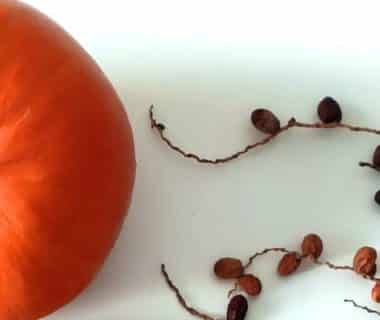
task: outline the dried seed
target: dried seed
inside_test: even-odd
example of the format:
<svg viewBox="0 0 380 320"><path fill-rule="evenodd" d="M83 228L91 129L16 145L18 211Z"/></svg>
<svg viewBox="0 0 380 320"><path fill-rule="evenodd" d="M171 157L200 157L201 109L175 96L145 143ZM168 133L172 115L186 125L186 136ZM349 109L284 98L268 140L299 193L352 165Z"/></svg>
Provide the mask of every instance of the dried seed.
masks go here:
<svg viewBox="0 0 380 320"><path fill-rule="evenodd" d="M372 300L375 302L380 303L380 284L378 281L373 288L371 294Z"/></svg>
<svg viewBox="0 0 380 320"><path fill-rule="evenodd" d="M372 161L374 166L376 167L380 167L380 145L378 146L377 146L373 154L373 158Z"/></svg>
<svg viewBox="0 0 380 320"><path fill-rule="evenodd" d="M281 125L279 119L270 111L266 109L257 109L252 112L251 119L252 123L255 127L255 128L264 133L268 134L273 135L279 132L281 127Z"/></svg>
<svg viewBox="0 0 380 320"><path fill-rule="evenodd" d="M240 288L244 291L249 295L252 296L256 296L260 294L262 289L262 285L260 280L258 278L251 274L248 274L241 276L238 280Z"/></svg>
<svg viewBox="0 0 380 320"><path fill-rule="evenodd" d="M228 307L226 320L244 320L247 312L248 310L248 302L246 298L242 295L235 295L230 301Z"/></svg>
<svg viewBox="0 0 380 320"><path fill-rule="evenodd" d="M165 125L164 125L160 123L159 124L158 123L156 127L161 131L164 131L166 129Z"/></svg>
<svg viewBox="0 0 380 320"><path fill-rule="evenodd" d="M318 235L314 234L308 234L303 240L301 247L303 255L305 255L313 257L314 259L318 259L320 256L323 250L323 243L321 239Z"/></svg>
<svg viewBox="0 0 380 320"><path fill-rule="evenodd" d="M231 258L228 257L220 259L215 263L214 269L214 272L217 277L223 279L234 279L238 278L243 274L244 270L242 263L239 259Z"/></svg>
<svg viewBox="0 0 380 320"><path fill-rule="evenodd" d="M342 114L341 109L337 101L330 97L325 97L319 104L318 109L318 113L319 117L322 122L327 124L328 123L341 122L342 118Z"/></svg>
<svg viewBox="0 0 380 320"><path fill-rule="evenodd" d="M376 263L377 255L377 253L375 249L370 247L361 247L357 252L354 258L353 263L353 267L356 272L360 274L363 274L368 275L372 272L374 267Z"/></svg>
<svg viewBox="0 0 380 320"><path fill-rule="evenodd" d="M372 277L374 277L376 275L377 271L377 266L375 263L373 267L371 270L368 275Z"/></svg>
<svg viewBox="0 0 380 320"><path fill-rule="evenodd" d="M281 276L287 276L295 272L298 268L300 266L301 260L297 253L295 252L290 252L292 253L288 253L285 255L283 257L280 261L278 267L278 274Z"/></svg>

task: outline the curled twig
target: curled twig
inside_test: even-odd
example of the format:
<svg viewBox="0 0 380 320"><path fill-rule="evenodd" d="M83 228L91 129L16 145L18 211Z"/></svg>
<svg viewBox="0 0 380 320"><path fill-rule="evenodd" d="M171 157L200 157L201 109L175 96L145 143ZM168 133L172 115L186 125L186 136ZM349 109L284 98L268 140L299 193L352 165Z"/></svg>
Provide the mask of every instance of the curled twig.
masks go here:
<svg viewBox="0 0 380 320"><path fill-rule="evenodd" d="M306 123L298 122L295 118L291 118L286 125L282 126L276 133L267 136L261 140L249 145L238 151L231 154L231 155L214 159L208 159L187 151L176 145L165 135L166 127L165 125L157 121L153 113L154 106L152 105L149 111L149 116L152 129L156 129L161 139L166 143L169 148L187 158L189 158L203 164L213 164L213 165L226 163L238 158L252 150L260 146L264 146L274 140L278 136L292 128L322 129L332 129L341 128L356 132L364 132L378 135L380 134L380 130L340 123L331 123L327 124L323 123Z"/></svg>
<svg viewBox="0 0 380 320"><path fill-rule="evenodd" d="M325 261L323 262L318 260L312 259L312 262L319 265L324 265L334 270L345 270L355 272L353 273L357 274L353 267L349 266L341 266L335 265L327 261ZM378 282L380 281L380 279L375 277L375 276L364 274L358 274L359 276L363 278L371 281Z"/></svg>
<svg viewBox="0 0 380 320"><path fill-rule="evenodd" d="M311 259L312 262L318 265L322 265L326 266L331 269L336 270L344 270L351 271L355 272L353 267L349 266L341 266L335 265L330 262L326 261L322 261L315 259Z"/></svg>
<svg viewBox="0 0 380 320"><path fill-rule="evenodd" d="M181 293L170 278L167 272L164 264L162 264L161 267L161 272L168 285L175 293L178 301L182 307L192 315L198 317L199 319L206 320L217 320L199 311L194 308L189 306Z"/></svg>
<svg viewBox="0 0 380 320"><path fill-rule="evenodd" d="M200 163L207 164L219 164L228 162L238 158L244 154L255 148L266 144L272 141L275 137L291 128L293 126L293 122L289 122L289 124L281 128L276 134L268 136L260 141L253 144L248 145L243 149L229 156L221 158L213 159L214 160L201 157L193 153L187 152L169 140L164 133L166 126L161 123L157 122L154 116L153 111L154 106L152 105L149 112L151 124L152 128L156 129L159 134L160 138L167 144L169 148L176 152L180 154L184 157L193 159Z"/></svg>
<svg viewBox="0 0 380 320"><path fill-rule="evenodd" d="M265 249L260 252L258 252L254 254L249 258L248 262L244 265L244 269L247 269L253 262L257 257L262 256L268 253L273 252L288 253L292 252L284 248L268 248L266 249Z"/></svg>
<svg viewBox="0 0 380 320"><path fill-rule="evenodd" d="M380 316L380 312L369 308L368 307L357 304L354 300L350 299L345 299L344 302L346 303L350 303L356 308L362 309L363 310L369 313L378 315L379 316Z"/></svg>

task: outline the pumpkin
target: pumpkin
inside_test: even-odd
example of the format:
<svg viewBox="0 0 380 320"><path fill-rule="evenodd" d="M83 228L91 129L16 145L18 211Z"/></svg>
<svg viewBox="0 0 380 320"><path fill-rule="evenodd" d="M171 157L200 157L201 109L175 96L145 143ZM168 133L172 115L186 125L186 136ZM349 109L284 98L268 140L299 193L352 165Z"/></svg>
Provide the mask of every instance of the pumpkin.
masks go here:
<svg viewBox="0 0 380 320"><path fill-rule="evenodd" d="M76 297L92 280L103 264L115 242L130 204L135 175L135 158L132 131L122 104L110 83L96 64L82 48L64 31L41 13L15 0L0 0L0 270L0 320L33 320L50 314Z"/></svg>

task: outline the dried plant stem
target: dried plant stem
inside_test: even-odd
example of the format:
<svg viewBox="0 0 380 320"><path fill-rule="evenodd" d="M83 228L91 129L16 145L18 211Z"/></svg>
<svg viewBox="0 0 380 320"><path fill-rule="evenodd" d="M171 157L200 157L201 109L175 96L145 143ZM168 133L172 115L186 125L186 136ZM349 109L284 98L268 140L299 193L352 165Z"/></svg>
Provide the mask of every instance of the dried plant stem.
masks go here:
<svg viewBox="0 0 380 320"><path fill-rule="evenodd" d="M311 124L299 122L294 118L291 118L285 126L281 127L277 133L268 136L257 142L248 145L243 149L228 156L214 159L207 159L193 153L188 152L173 143L165 134L166 126L156 120L153 110L155 106L151 105L149 112L149 116L152 128L157 130L161 139L166 143L169 148L187 158L189 158L203 164L213 164L213 165L226 163L238 158L256 148L267 144L283 133L292 128L323 129L332 129L341 128L356 132L364 132L378 135L380 134L380 130L363 127L353 126L348 124L338 123L329 124L319 123L313 123Z"/></svg>
<svg viewBox="0 0 380 320"><path fill-rule="evenodd" d="M312 262L319 265L324 265L332 269L337 270L344 270L351 271L363 278L371 281L378 282L380 281L380 279L373 276L368 275L364 274L357 274L353 267L349 266L338 266L331 263L327 261L323 262L318 260L312 259L311 260Z"/></svg>
<svg viewBox="0 0 380 320"><path fill-rule="evenodd" d="M292 252L284 248L268 248L254 254L250 257L249 258L247 263L243 266L244 270L248 269L252 264L255 259L261 256L265 255L269 253L275 252L280 253L288 253ZM236 281L233 288L228 292L228 297L231 297L234 293L238 291L239 287L239 283L240 282Z"/></svg>
<svg viewBox="0 0 380 320"><path fill-rule="evenodd" d="M312 262L318 265L324 265L331 269L336 270L344 270L351 271L355 272L353 268L354 267L348 266L341 266L335 265L327 261L322 262L322 261L315 259L311 259Z"/></svg>
<svg viewBox="0 0 380 320"><path fill-rule="evenodd" d="M362 306L356 303L354 300L350 299L345 299L344 302L349 303L350 303L355 307L363 310L369 313L378 315L379 316L380 316L380 312L369 308L365 306Z"/></svg>
<svg viewBox="0 0 380 320"><path fill-rule="evenodd" d="M380 172L380 168L370 163L364 162L359 162L359 166L364 167L368 167L377 171Z"/></svg>
<svg viewBox="0 0 380 320"><path fill-rule="evenodd" d="M244 267L244 269L247 269L253 262L257 257L262 256L268 253L273 252L287 253L294 252L285 248L267 248L269 249L264 249L263 251L256 253L250 257L248 261ZM330 268L330 269L339 270L345 270L354 271L353 267L349 266L339 266L327 261L322 261L315 259L311 258L310 261L318 265L324 265ZM363 277L376 281L377 279L372 277L366 276ZM302 258L307 258L307 256L298 255Z"/></svg>
<svg viewBox="0 0 380 320"><path fill-rule="evenodd" d="M324 266L337 271L349 271L353 272L357 274L352 266L348 266L346 265L342 266L336 265L328 261L323 261L299 254L300 259L310 258L311 262L317 265ZM255 259L259 257L267 254L273 252L288 253L295 252L284 248L268 248L263 250L252 255L244 266L244 270L248 269L252 264ZM380 282L380 278L368 275L362 274L358 276L360 276L365 279L377 282ZM228 297L231 297L234 293L238 291L239 287L238 281L236 281L233 288L228 292Z"/></svg>
<svg viewBox="0 0 380 320"><path fill-rule="evenodd" d="M265 249L260 252L258 252L251 256L248 261L244 266L245 271L248 267L250 267L253 262L257 257L262 256L268 253L273 252L288 253L292 252L284 248L268 248L266 249Z"/></svg>
<svg viewBox="0 0 380 320"><path fill-rule="evenodd" d="M199 319L208 320L217 320L213 318L203 313L202 313L195 309L189 306L181 293L170 278L167 272L164 264L162 264L161 267L161 272L166 281L166 282L171 289L175 292L177 299L181 306L192 315L199 318Z"/></svg>
<svg viewBox="0 0 380 320"><path fill-rule="evenodd" d="M239 287L239 283L240 282L236 281L233 288L230 290L229 290L228 294L228 298L230 298L234 293L238 291Z"/></svg>
<svg viewBox="0 0 380 320"><path fill-rule="evenodd" d="M190 314L203 320L218 320L214 318L199 311L192 307L190 307L179 290L169 276L167 272L164 263L161 266L161 272L165 280L169 287L176 295L178 301L181 306ZM247 269L257 257L262 256L268 253L273 252L277 252L286 253L295 252L284 248L268 248L251 256L243 269ZM318 265L322 265L326 266L331 269L335 270L339 270L356 271L350 266L339 266L326 261L324 262L316 259L310 258L310 261ZM363 310L369 313L372 313L380 316L380 312L369 308L365 306L358 305L354 300L349 299L345 299L344 302L351 303L355 307ZM237 291L239 286L237 281L234 288L228 292L228 298ZM362 275L363 278L375 281L380 281L380 279L376 278L372 276ZM308 257L300 255L300 258L304 259Z"/></svg>

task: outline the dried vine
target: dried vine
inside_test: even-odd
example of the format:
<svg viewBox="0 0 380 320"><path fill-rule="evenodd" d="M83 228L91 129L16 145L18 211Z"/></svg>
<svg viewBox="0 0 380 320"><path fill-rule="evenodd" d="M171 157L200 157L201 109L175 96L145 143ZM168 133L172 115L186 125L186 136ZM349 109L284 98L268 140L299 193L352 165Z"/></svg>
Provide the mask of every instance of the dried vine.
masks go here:
<svg viewBox="0 0 380 320"><path fill-rule="evenodd" d="M320 266L325 266L333 270L340 271L349 271L356 273L355 269L351 266L345 265L342 266L336 265L328 261L323 261L316 259L311 256L299 254L299 259L304 259L308 258L313 263ZM245 272L252 264L255 259L268 253L274 252L279 253L283 253L288 254L294 252L289 250L285 248L268 248L254 254L249 258L247 263L243 267L243 272ZM365 279L377 282L380 282L380 278L377 278L372 275L364 274L358 274L361 277ZM228 297L231 297L234 293L238 291L239 287L238 281L236 281L234 286L228 293Z"/></svg>
<svg viewBox="0 0 380 320"><path fill-rule="evenodd" d="M377 255L376 250L370 247L363 247L358 250L354 258L352 266L345 265L341 266L319 259L323 249L323 243L319 236L314 234L309 234L304 239L301 246L301 252L293 251L281 247L265 249L252 255L244 266L240 259L230 258L223 258L217 261L214 267L214 272L218 278L235 280L234 286L228 293L228 297L232 297L228 306L227 315L227 320L244 320L248 309L248 301L244 295L233 295L239 291L243 291L246 295L253 297L257 296L261 293L262 287L260 279L253 274L247 273L247 269L252 265L255 259L272 252L284 254L278 265L277 272L282 277L291 275L297 270L303 261L307 260L316 265L323 266L335 271L350 271L365 279L375 282L371 295L374 301L380 303L380 278L375 277L377 269L376 263ZM153 104L150 108L149 115L151 127L157 131L162 141L172 150L184 157L192 159L199 163L215 165L227 163L236 159L261 146L268 144L284 133L293 128L316 129L345 129L349 131L380 135L380 130L363 127L342 123L342 113L340 105L331 97L326 97L318 105L318 113L320 122L312 123L299 122L295 118L291 118L286 125L281 125L280 120L268 109L255 109L251 115L251 121L254 127L267 135L262 139L253 143L229 155L214 159L209 159L187 151L174 143L166 134L166 126L155 118ZM161 268L162 274L171 290L175 293L178 301L183 308L192 315L204 320L215 320L214 318L188 305L184 298L167 273L163 264ZM374 152L371 163L367 162L359 162L359 166L367 167L380 172L380 144ZM355 307L380 316L380 312L358 304L354 300L346 299L345 302L349 302ZM380 189L375 195L374 199L380 206Z"/></svg>
<svg viewBox="0 0 380 320"><path fill-rule="evenodd" d="M273 252L289 253L292 252L284 248L267 248L269 249L264 249L263 251L255 253L250 258L249 256L248 262L244 265L244 269L245 269L249 268L255 259L268 253Z"/></svg>
<svg viewBox="0 0 380 320"><path fill-rule="evenodd" d="M256 142L249 144L245 147L229 155L213 159L209 159L188 151L175 144L166 134L167 129L165 125L157 120L154 114L154 106L152 105L149 110L149 116L151 127L157 131L162 141L172 150L184 157L194 160L199 163L204 164L216 165L228 163L236 159L261 146L268 144L281 135L293 128L318 129L345 129L354 132L359 132L380 135L380 130L374 129L342 123L342 113L340 105L332 97L326 97L318 104L318 114L321 122L311 123L298 122L294 117L289 120L286 125L281 126L280 120L269 110L265 109L257 109L252 112L251 117L251 121L254 127L266 135L264 138ZM380 144L374 152L373 156L372 163L366 162L359 162L359 166L364 167L368 167L376 171L380 172ZM380 189L375 195L374 199L376 203L380 205Z"/></svg>
<svg viewBox="0 0 380 320"><path fill-rule="evenodd" d="M372 134L380 135L380 130L340 123L308 123L298 122L295 118L291 118L286 125L279 128L275 133L271 134L256 142L248 145L240 150L235 152L230 155L214 159L210 159L202 157L194 153L189 152L174 143L166 136L165 131L167 130L167 126L157 120L154 115L154 106L152 105L149 111L149 115L151 127L157 131L162 141L164 141L169 148L186 158L189 158L203 164L210 164L214 165L227 163L238 158L256 148L268 144L283 133L293 128L320 129L336 129L338 128L345 129L356 132L364 132ZM360 164L364 166L365 162Z"/></svg>
<svg viewBox="0 0 380 320"><path fill-rule="evenodd" d="M162 264L161 267L161 272L167 284L171 290L175 292L178 301L181 306L190 314L203 320L215 320L215 319L205 314L204 314L197 310L189 306L178 288L173 282L167 272L164 264Z"/></svg>
<svg viewBox="0 0 380 320"><path fill-rule="evenodd" d="M302 252L293 251L285 248L267 248L252 255L244 266L239 259L231 258L222 258L217 261L214 267L214 272L218 278L225 279L237 279L233 289L229 291L228 296L229 298L240 290L253 297L261 294L261 282L257 277L247 273L247 270L257 258L273 252L276 253L284 254L278 265L278 274L283 277L295 273L303 260L307 260L319 266L325 266L335 271L349 271L353 272L359 276L375 282L375 286L372 291L372 297L376 302L380 302L380 279L375 277L377 252L371 247L363 247L358 250L353 260L353 266L346 265L340 266L327 261L321 261L319 258L323 250L322 240L316 234L310 234L305 237L302 243ZM176 295L178 301L183 308L192 315L204 320L216 320L216 319L193 308L188 305L183 296L170 278L166 270L164 264L161 267L162 274L168 285ZM230 301L229 308L227 312L227 320L243 320L245 316L247 307L246 298L241 295L235 295ZM349 302L355 307L380 316L380 311L373 310L365 306L358 305L354 300L345 299L344 302ZM239 307L245 309L239 311Z"/></svg>
<svg viewBox="0 0 380 320"><path fill-rule="evenodd" d="M355 307L363 310L369 313L378 315L379 316L380 316L380 312L377 311L369 308L368 307L357 304L354 300L350 299L345 299L344 302L349 303L350 303Z"/></svg>

